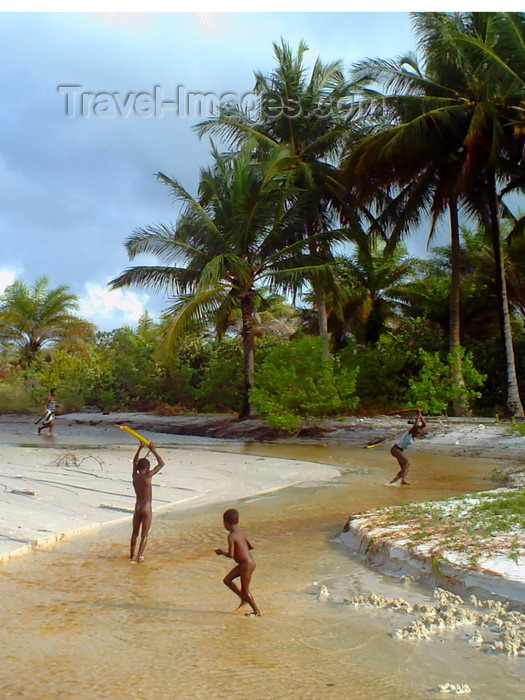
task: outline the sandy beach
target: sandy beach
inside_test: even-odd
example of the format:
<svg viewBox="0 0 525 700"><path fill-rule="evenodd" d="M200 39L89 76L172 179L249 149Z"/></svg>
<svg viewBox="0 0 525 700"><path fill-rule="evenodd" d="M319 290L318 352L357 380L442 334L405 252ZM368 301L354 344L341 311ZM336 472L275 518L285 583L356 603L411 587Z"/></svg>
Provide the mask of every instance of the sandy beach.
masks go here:
<svg viewBox="0 0 525 700"><path fill-rule="evenodd" d="M135 691L147 697L170 698L175 687L179 697L245 697L247 677L265 700L275 700L287 686L290 700L312 697L410 699L427 697L430 690L471 688L481 700L518 696L523 680L522 659L507 658L525 653L524 617L483 597L472 602L420 584L415 569L406 576L389 556L368 566L339 534L347 513L361 510L370 514L369 527L383 506L451 496L470 483L475 492L493 488L491 469L501 467L502 480L521 478L523 439L507 432L506 426L495 422L430 420L428 433L411 448L413 483L408 489L382 487L392 469L389 442L405 428L407 421L397 417L357 418L326 422L302 437L264 436L265 441L286 443L277 448L253 440L253 430L265 430L257 421L242 425L227 417L159 417L146 414L75 414L58 416L55 438L37 436L33 416L0 417L0 502L4 647L6 666L3 697L48 698L67 692L76 697L125 697L131 680ZM220 584L229 564L213 554L213 547L225 543L219 512L240 498L248 533L255 538L257 569L253 591L264 615L254 623L233 613L232 593ZM115 427L115 422L128 424L156 443L167 465L154 480L153 503L156 515L144 566L127 565L129 526L134 500L130 476L136 440ZM153 661L137 672L136 661L145 648ZM307 485L278 493L283 486ZM478 651L490 652L490 664ZM282 459L271 454L302 457ZM404 672L409 658L411 675Z"/></svg>
<svg viewBox="0 0 525 700"><path fill-rule="evenodd" d="M166 466L154 481L154 511L229 502L301 483L326 481L338 477L339 471L333 466L306 461L253 456L228 452L228 445L257 437L275 441L303 443L337 443L372 449L393 440L406 426L406 419L401 416L369 418L350 417L342 421L325 421L297 438L273 433L260 421L239 422L230 417L162 417L149 414L125 413L108 415L83 413L63 415L58 418L54 437L38 436L32 416L1 416L0 421L1 492L0 537L0 559L22 554L32 549L51 546L59 540L111 523L131 519L135 500L130 478L132 459L138 441L116 427L117 423L129 425L156 442L166 461ZM418 452L490 457L501 461L500 478L502 485L521 486L524 482L524 437L509 432L508 425L489 419L439 419L430 419L428 428L412 450L415 459ZM525 567L499 557L496 577L511 576L513 586L525 587ZM352 547L355 539L364 542L366 533L376 533L376 516L372 513L354 523L347 543ZM387 559L399 558L403 536L382 537L381 555L374 558L388 568ZM404 554L408 564L418 560L422 571L428 568L428 558Z"/></svg>
<svg viewBox="0 0 525 700"><path fill-rule="evenodd" d="M137 446L137 440L115 427L116 415L99 423L90 415L77 416L61 416L57 421L55 436L37 435L33 418L26 416L5 416L0 419L0 483L3 488L0 494L0 559L26 553L32 549L51 546L58 541L119 520L131 520L135 499L131 481L132 459ZM222 452L208 446L204 449L183 448L167 435L143 431L146 438L154 440L166 461L166 466L154 479L153 501L154 513L171 508L179 509L215 503L225 503L275 490L298 483L331 479L340 474L336 468L310 462L275 459ZM124 422L129 416L120 415L117 422Z"/></svg>

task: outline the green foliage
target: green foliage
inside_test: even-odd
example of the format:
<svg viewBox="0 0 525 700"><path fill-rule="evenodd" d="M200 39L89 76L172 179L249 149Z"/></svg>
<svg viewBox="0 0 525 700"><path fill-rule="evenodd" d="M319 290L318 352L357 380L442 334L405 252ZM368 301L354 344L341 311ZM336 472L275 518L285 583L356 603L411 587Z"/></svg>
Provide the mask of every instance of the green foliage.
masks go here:
<svg viewBox="0 0 525 700"><path fill-rule="evenodd" d="M31 408L31 393L22 377L16 376L7 380L0 380L0 414L11 413L25 413Z"/></svg>
<svg viewBox="0 0 525 700"><path fill-rule="evenodd" d="M268 353L256 372L255 387L251 392L250 398L259 414L273 427L293 433L305 421L336 414L341 411L354 409L359 401L354 391L358 369L345 367L332 358L324 359L322 341L317 337L304 336L293 340L276 344Z"/></svg>
<svg viewBox="0 0 525 700"><path fill-rule="evenodd" d="M203 412L239 412L243 401L243 356L241 340L237 337L224 337L220 340L207 342L201 346L201 364L193 371L190 390L196 408ZM269 351L281 342L273 336L260 336L258 340L255 352L256 363L262 358L266 357Z"/></svg>
<svg viewBox="0 0 525 700"><path fill-rule="evenodd" d="M358 367L359 371L357 376L356 391L360 401L360 407L366 410L385 410L396 408L403 399L408 388L408 380L417 377L421 368L421 359L417 351L421 346L429 351L442 350L445 346L445 340L438 326L422 318L407 318L400 321L398 329L383 334L374 346L360 346L350 342L337 356L343 366Z"/></svg>
<svg viewBox="0 0 525 700"><path fill-rule="evenodd" d="M502 362L502 352L501 341L497 336L485 339L477 339L467 338L466 344L476 366L482 368L487 375L478 404L484 414L495 412L499 414L505 413L506 399L506 373L505 366Z"/></svg>
<svg viewBox="0 0 525 700"><path fill-rule="evenodd" d="M93 325L73 314L78 309L78 298L64 285L51 289L49 276L43 275L37 279L32 287L19 280L8 286L0 297L0 341L17 349L22 364L29 365L36 361L42 348L53 345L58 341L81 342L86 337L90 337L94 329Z"/></svg>
<svg viewBox="0 0 525 700"><path fill-rule="evenodd" d="M158 325L146 316L141 319L136 330L129 327L120 328L107 334L98 335L98 343L104 354L109 382L104 388L103 400L110 403L113 396L116 405L142 410L148 402L160 401L163 378L163 370L154 357L159 341Z"/></svg>
<svg viewBox="0 0 525 700"><path fill-rule="evenodd" d="M345 325L352 327L354 336L359 343L376 343L387 327L389 321L395 318L404 284L409 282L414 276L416 265L414 259L409 257L404 244L399 244L394 251L388 250L383 240L354 231L352 237L357 249L351 257L341 256L336 257L336 272L338 280L341 310L339 315L343 317Z"/></svg>
<svg viewBox="0 0 525 700"><path fill-rule="evenodd" d="M422 364L418 379L409 379L409 388L407 394L407 401L420 407L424 413L432 415L446 412L452 402L461 395L461 390L453 386L451 375L451 364L454 360L450 353L447 356L446 362L442 361L439 352L429 353L420 348L418 352ZM476 388L482 385L486 377L475 369L473 364L472 355L461 348L460 353L466 395L469 403L482 395Z"/></svg>
<svg viewBox="0 0 525 700"><path fill-rule="evenodd" d="M420 350L418 354L423 362L418 379L409 379L409 388L407 394L407 403L413 403L419 406L423 412L431 415L445 412L451 400L450 368L441 360L438 352L430 353Z"/></svg>
<svg viewBox="0 0 525 700"><path fill-rule="evenodd" d="M205 370L209 362L212 351L212 342L201 335L187 332L177 345L172 355L161 364L161 373L162 379L159 397L163 403L178 406L190 410L196 408L195 393L202 384Z"/></svg>
<svg viewBox="0 0 525 700"><path fill-rule="evenodd" d="M100 351L92 345L84 354L73 354L61 349L57 349L53 352L51 361L33 369L30 375L34 383L32 396L35 403L41 404L51 387L57 388L58 402L63 412L79 411L83 409L86 404L94 404L98 403L100 396L109 380L109 368Z"/></svg>
<svg viewBox="0 0 525 700"><path fill-rule="evenodd" d="M366 410L372 410L390 406L402 396L406 390L407 382L404 370L407 358L406 349L396 343L394 336L387 334L374 346L358 347L354 344L350 344L339 353L338 357L342 366L359 368L359 372L357 376L356 391L360 399L360 406Z"/></svg>
<svg viewBox="0 0 525 700"><path fill-rule="evenodd" d="M482 389L482 395L477 404L483 415L500 414L506 414L506 393L507 381L505 364L502 360L503 352L500 337L492 337L483 339L468 338L465 343L468 349L473 355L475 366L483 370L487 377ZM521 334L514 338L515 363L519 386L522 392L525 388L525 337Z"/></svg>
<svg viewBox="0 0 525 700"><path fill-rule="evenodd" d="M520 535L525 527L525 489L518 490L514 490L495 495L491 498L484 497L479 500L471 511L471 518L477 522L480 533L485 537L493 537L496 532L509 533L515 533L509 544L508 556L517 563L523 555Z"/></svg>
<svg viewBox="0 0 525 700"><path fill-rule="evenodd" d="M194 392L194 397L200 410L204 412L219 412L240 411L242 403L243 379L243 363L242 346L238 338L225 338L211 344L211 351L206 365L203 369L201 381Z"/></svg>
<svg viewBox="0 0 525 700"><path fill-rule="evenodd" d="M518 421L514 418L512 418L510 426L507 428L507 432L511 434L517 434L521 436L525 436L525 421Z"/></svg>

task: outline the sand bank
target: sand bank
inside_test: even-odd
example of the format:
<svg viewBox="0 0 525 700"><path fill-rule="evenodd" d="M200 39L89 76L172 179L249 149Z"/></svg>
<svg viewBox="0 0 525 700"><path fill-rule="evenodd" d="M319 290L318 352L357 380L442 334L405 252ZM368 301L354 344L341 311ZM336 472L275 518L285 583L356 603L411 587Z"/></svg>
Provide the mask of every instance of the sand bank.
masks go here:
<svg viewBox="0 0 525 700"><path fill-rule="evenodd" d="M25 553L35 548L51 546L60 539L120 520L131 520L135 499L131 482L132 458L138 443L135 439L114 427L115 416L102 424L80 425L66 415L57 420L56 437L37 436L33 418L8 416L0 421L0 559ZM283 488L294 484L335 478L339 473L336 468L314 463L227 453L209 449L181 448L165 435L154 435L150 432L145 436L154 439L167 464L154 479L153 504L155 513L170 508L187 508L215 503L221 504Z"/></svg>
<svg viewBox="0 0 525 700"><path fill-rule="evenodd" d="M425 581L463 595L473 595L507 601L517 608L525 611L525 532L521 529L512 528L509 532L493 532L482 534L466 519L462 520L461 515L481 501L496 498L509 490L498 489L463 499L454 499L418 504L424 523L423 528L415 518L407 516L405 521L396 516L395 509L389 508L353 515L345 525L339 539L353 551L363 556L367 562L394 576L411 578ZM434 523L433 513L439 509L447 518L447 511L457 527L457 533L452 537L445 537L437 516Z"/></svg>
<svg viewBox="0 0 525 700"><path fill-rule="evenodd" d="M420 504L427 520L425 530L418 538L412 522L397 522L389 517L389 509L357 514L351 517L345 532L341 533L341 539L351 550L364 556L368 562L391 574L416 578L461 594L474 594L508 601L515 606L525 610L525 530L513 527L507 532L499 532L481 536L473 525L461 516L471 507L459 498L437 503L437 509L450 509L458 529L456 540L445 543L438 522L434 530L430 524L432 504ZM417 452L471 457L476 456L489 457L502 461L496 477L502 485L518 488L525 487L525 438L512 430L510 424L489 418L455 419L429 419L428 428L410 449L410 458L417 462ZM406 421L383 419L364 419L369 431L385 432L392 440ZM484 493L483 497L498 496L500 489ZM470 505L475 504L477 498L473 495ZM471 549L466 556L467 542Z"/></svg>
<svg viewBox="0 0 525 700"><path fill-rule="evenodd" d="M339 475L334 467L315 463L226 453L231 440L253 440L256 435L263 439L282 442L340 443L372 449L375 445L388 444L407 427L406 416L352 417L336 421L324 421L315 429L294 437L273 433L260 421L239 421L227 416L210 417L192 416L165 417L139 413L99 414L67 414L58 418L55 438L37 436L33 417L0 416L0 503L0 558L48 545L66 536L119 520L130 520L135 498L131 484L131 460L137 441L114 427L116 423L126 423L157 443L166 459L166 468L155 478L154 509L181 508L232 501L303 482L328 480ZM509 425L490 419L439 419L430 419L427 430L411 449L411 456L416 462L418 451L454 455L482 456L500 459L502 479L514 485L524 484L525 437L509 432ZM345 540L354 550L366 551L369 560L391 571L411 570L420 574L435 574L435 556L423 542L418 551L407 547L400 532L390 528L379 537L377 514L363 514L353 523ZM525 567L505 553L489 557L491 543L487 543L484 571L464 565L453 558L440 557L442 579L437 585L461 581L465 587L525 602ZM203 450L190 443L198 441Z"/></svg>
<svg viewBox="0 0 525 700"><path fill-rule="evenodd" d="M257 419L239 421L233 416L204 416L200 415L166 416L132 412L105 415L85 413L70 414L59 419L71 431L78 429L78 436L85 435L90 428L96 428L98 436L108 429L112 430L115 422L124 422L133 428L159 434L176 436L180 439L191 436L207 439L210 443L235 440L308 444L322 442L339 443L363 447L392 442L407 428L407 415L367 417L351 416L336 420L321 420L293 435L271 429L264 421ZM431 417L425 430L418 439L414 449L458 456L466 455L471 456L481 455L502 460L525 469L525 437L512 432L510 423L490 418L453 418ZM0 423L5 429L16 430L17 417L1 416Z"/></svg>
<svg viewBox="0 0 525 700"><path fill-rule="evenodd" d="M372 449L376 446L388 446L407 429L407 414L370 417L351 416L335 420L321 420L293 435L271 429L264 421L257 419L238 421L234 416L162 416L140 413L130 413L107 415L82 413L67 416L68 430L96 428L100 432L112 427L116 416L135 429L150 431L153 435L158 434L177 436L178 441L197 436L211 444L228 444L231 440L296 444L336 444ZM499 479L502 485L525 486L525 437L513 431L509 421L500 421L490 417L455 418L430 417L426 428L411 448L414 458L418 452L453 456L486 457L500 461Z"/></svg>

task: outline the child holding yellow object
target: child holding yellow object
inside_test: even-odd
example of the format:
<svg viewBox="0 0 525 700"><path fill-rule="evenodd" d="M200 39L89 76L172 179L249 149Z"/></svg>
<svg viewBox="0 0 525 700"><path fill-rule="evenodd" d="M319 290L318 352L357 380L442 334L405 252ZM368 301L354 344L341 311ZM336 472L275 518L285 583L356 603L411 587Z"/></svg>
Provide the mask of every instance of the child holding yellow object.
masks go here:
<svg viewBox="0 0 525 700"><path fill-rule="evenodd" d="M152 441L147 445L141 442L133 459L133 472L132 477L136 498L130 546L130 563L140 563L144 558L144 553L152 520L152 477L159 472L165 463L158 453ZM140 451L147 446L157 460L157 465L151 470L149 460L145 457L140 458ZM140 530L141 536L138 552L135 559L135 547Z"/></svg>

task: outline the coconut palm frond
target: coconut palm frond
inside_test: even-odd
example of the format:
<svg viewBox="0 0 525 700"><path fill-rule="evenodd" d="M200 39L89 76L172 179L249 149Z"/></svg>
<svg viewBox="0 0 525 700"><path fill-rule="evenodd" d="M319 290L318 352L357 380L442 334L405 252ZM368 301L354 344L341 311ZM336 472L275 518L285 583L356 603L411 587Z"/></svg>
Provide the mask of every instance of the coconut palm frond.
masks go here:
<svg viewBox="0 0 525 700"><path fill-rule="evenodd" d="M222 284L203 290L193 294L180 297L163 312L161 320L162 341L159 350L161 356L167 358L172 356L173 350L185 333L189 330L201 329L212 325L216 311L220 307L227 290Z"/></svg>

